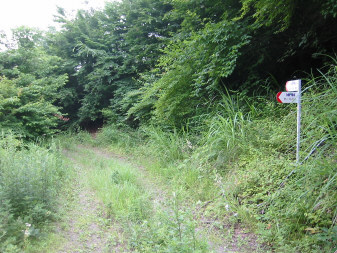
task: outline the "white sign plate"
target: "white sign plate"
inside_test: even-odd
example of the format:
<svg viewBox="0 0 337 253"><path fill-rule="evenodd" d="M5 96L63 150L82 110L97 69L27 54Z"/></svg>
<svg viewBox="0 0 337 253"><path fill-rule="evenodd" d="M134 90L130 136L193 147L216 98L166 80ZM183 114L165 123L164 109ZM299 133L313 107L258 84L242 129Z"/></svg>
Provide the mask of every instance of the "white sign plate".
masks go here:
<svg viewBox="0 0 337 253"><path fill-rule="evenodd" d="M286 84L286 91L294 91L298 92L299 90L301 80L290 80L292 81L287 81Z"/></svg>
<svg viewBox="0 0 337 253"><path fill-rule="evenodd" d="M297 103L298 101L298 92L278 92L277 95L277 101L280 103Z"/></svg>

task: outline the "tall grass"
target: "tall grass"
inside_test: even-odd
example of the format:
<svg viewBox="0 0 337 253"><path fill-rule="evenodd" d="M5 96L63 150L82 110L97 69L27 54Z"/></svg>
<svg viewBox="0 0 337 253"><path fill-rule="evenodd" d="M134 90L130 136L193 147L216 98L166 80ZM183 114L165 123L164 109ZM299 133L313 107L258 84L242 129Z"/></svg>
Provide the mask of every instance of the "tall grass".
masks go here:
<svg viewBox="0 0 337 253"><path fill-rule="evenodd" d="M136 132L126 126L122 128L114 125L109 125L100 130L97 135L96 140L96 144L101 145L110 145L110 147L113 147L116 151L121 150L127 151L129 152L134 151L134 148L144 141L144 139L141 132L140 131Z"/></svg>
<svg viewBox="0 0 337 253"><path fill-rule="evenodd" d="M276 123L275 117L265 117L261 120L255 119L244 126L246 139L241 135L240 129L235 130L238 136L237 145L242 149L232 166L231 172L224 175L223 185L231 202L240 209L247 210L258 225L258 231L268 242L273 244L281 252L331 252L337 248L336 241L337 236L336 219L337 208L336 153L337 104L336 95L337 79L336 66L331 66L324 75L306 80L304 89L302 111L303 109L301 149L302 165L294 167L296 121L293 106L285 106L289 111L288 115L280 117ZM240 145L240 141L244 141L245 151ZM207 150L212 150L212 147L203 147Z"/></svg>
<svg viewBox="0 0 337 253"><path fill-rule="evenodd" d="M7 135L3 133L0 139L0 220L0 252L6 252L9 248L14 252L19 251L19 248L24 246L25 240L29 237L35 237L39 236L40 228L47 222L55 219L57 197L63 181L67 174L60 155L54 144L47 148L43 148L34 144L25 144L11 134Z"/></svg>
<svg viewBox="0 0 337 253"><path fill-rule="evenodd" d="M187 132L178 132L176 129L172 131L165 131L158 127L152 126L148 126L141 129L141 130L147 138L146 146L148 151L150 151L152 156L160 160L164 163L168 163L172 162L181 161L188 157L193 147L192 143Z"/></svg>
<svg viewBox="0 0 337 253"><path fill-rule="evenodd" d="M229 94L224 95L218 107L216 108L214 113L210 114L208 118L204 121L205 129L197 151L194 153L198 155L197 159L204 163L211 163L218 167L223 167L224 164L227 164L236 159L239 154L245 149L246 127L251 120L250 113L240 108L242 101L239 100L239 95L231 96Z"/></svg>
<svg viewBox="0 0 337 253"><path fill-rule="evenodd" d="M301 165L295 166L296 148L296 105L292 104L287 105L279 104L274 99L259 97L251 98L243 94L226 94L215 110L199 119L198 136L193 136L192 132L178 131L165 131L159 127L142 127L141 141L126 141L134 144L132 152L146 156L152 161L160 161L149 169L173 187L181 189L184 195L193 200L211 201L214 208L211 212L219 219L237 214L233 220L249 222L267 243L274 246L278 252L332 252L336 250L337 226L337 172L336 168L337 118L337 69L335 61L317 77L311 76L304 82L302 112ZM228 212L222 203L228 203L231 208ZM119 139L120 133L113 136Z"/></svg>
<svg viewBox="0 0 337 253"><path fill-rule="evenodd" d="M106 159L100 166L100 170L93 170L89 171L90 185L97 193L99 197L107 207L109 216L114 218L123 222L127 221L138 222L148 218L152 212L148 194L141 186L135 169L128 164L124 164L115 160L110 159ZM87 160L86 164L91 164L95 167L95 162Z"/></svg>
<svg viewBox="0 0 337 253"><path fill-rule="evenodd" d="M306 117L308 122L304 130L305 136L303 140L304 144L306 144L307 152L309 152L314 149L317 150L318 146L326 148L332 143L334 143L337 137L337 70L335 65L331 65L325 73L321 72L321 76L313 77L308 81L308 85L311 89L309 91L309 95L305 102Z"/></svg>

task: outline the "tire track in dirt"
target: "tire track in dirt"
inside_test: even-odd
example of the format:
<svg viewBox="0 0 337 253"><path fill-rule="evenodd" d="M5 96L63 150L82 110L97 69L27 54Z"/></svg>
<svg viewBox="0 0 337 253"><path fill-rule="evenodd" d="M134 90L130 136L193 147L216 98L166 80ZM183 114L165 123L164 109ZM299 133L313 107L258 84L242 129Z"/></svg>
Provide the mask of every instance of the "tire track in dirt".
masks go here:
<svg viewBox="0 0 337 253"><path fill-rule="evenodd" d="M94 192L90 189L85 181L86 173L87 168L78 161L76 153L67 151L63 154L73 163L76 174L72 189L72 198L73 200L67 214L66 225L58 228L58 233L61 234L65 241L61 247L56 252L60 253L91 252L95 253L112 252L125 252L125 244L123 238L123 232L120 226L107 218L104 209L103 204L98 201Z"/></svg>

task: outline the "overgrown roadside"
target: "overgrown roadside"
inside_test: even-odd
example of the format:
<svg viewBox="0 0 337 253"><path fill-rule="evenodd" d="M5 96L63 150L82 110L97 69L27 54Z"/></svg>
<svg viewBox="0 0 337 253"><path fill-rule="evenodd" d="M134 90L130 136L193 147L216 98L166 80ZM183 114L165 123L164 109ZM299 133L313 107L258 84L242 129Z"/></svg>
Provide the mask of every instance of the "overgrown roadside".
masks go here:
<svg viewBox="0 0 337 253"><path fill-rule="evenodd" d="M74 192L72 209L66 222L67 226L59 230L65 239L64 244L55 252L208 252L260 252L256 238L242 227L226 224L221 221L213 219L206 214L208 203L193 203L187 200L185 193L178 188L164 183L165 179L155 175L142 166L136 164L132 158L121 156L102 148L80 145L67 152L67 156L76 169L76 183L73 188Z"/></svg>
<svg viewBox="0 0 337 253"><path fill-rule="evenodd" d="M205 217L203 214L209 202L202 204L198 203L195 205L187 202L183 199L179 200L186 203L180 206L180 208L190 211L194 221L195 221L195 229L200 239L207 241L207 251L214 252L259 252L259 247L263 247L257 243L257 236L238 224L234 225L229 222L225 224L217 220L210 217ZM111 158L118 159L124 162L131 162L139 172L139 179L143 187L149 192L154 209L159 211L164 210L174 217L174 211L172 205L170 207L170 203L175 196L177 189L173 189L163 182L163 179L153 177L145 167L136 164L132 161L132 157L124 157L102 149L96 148L90 148L95 154L104 158L111 159Z"/></svg>

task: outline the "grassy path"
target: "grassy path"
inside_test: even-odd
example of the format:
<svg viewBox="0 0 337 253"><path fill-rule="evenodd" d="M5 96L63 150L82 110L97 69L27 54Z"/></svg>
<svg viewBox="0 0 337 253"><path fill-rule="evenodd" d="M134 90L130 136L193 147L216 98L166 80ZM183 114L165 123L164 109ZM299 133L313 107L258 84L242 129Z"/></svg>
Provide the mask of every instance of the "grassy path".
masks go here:
<svg viewBox="0 0 337 253"><path fill-rule="evenodd" d="M179 195L179 191L173 192L168 186L153 178L145 168L131 163L127 158L119 156L100 148L83 146L79 146L65 153L75 170L74 181L71 196L72 200L64 223L60 224L58 232L63 240L54 252L189 252L258 252L255 238L236 227L227 227L218 228L212 224L217 222L207 219L202 215L202 211L186 204L184 198ZM228 230L228 233L222 233L222 229Z"/></svg>
<svg viewBox="0 0 337 253"><path fill-rule="evenodd" d="M95 168L89 168L82 163L83 154L76 152L67 151L66 154L74 168L75 173L71 191L69 198L70 204L67 208L67 213L65 221L58 227L58 232L62 238L62 245L54 250L59 253L68 252L122 252L123 244L123 232L119 226L107 217L103 203L97 199L95 192L91 188L88 181L88 174L90 170Z"/></svg>

